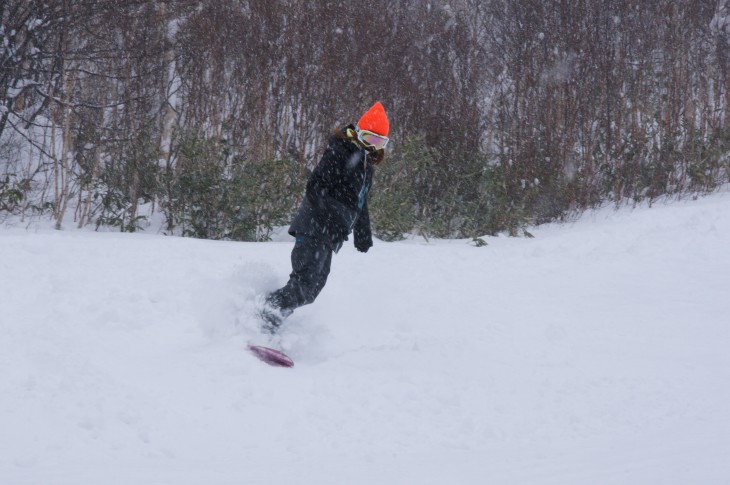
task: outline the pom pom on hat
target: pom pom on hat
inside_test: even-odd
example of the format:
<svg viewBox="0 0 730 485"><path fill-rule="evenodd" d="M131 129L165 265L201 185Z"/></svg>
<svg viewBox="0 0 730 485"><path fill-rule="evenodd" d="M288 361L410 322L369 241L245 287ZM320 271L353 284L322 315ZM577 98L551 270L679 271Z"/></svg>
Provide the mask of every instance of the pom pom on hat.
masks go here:
<svg viewBox="0 0 730 485"><path fill-rule="evenodd" d="M389 130L389 122L383 106L380 102L376 102L359 120L358 125L359 129L371 131L382 136L388 136Z"/></svg>

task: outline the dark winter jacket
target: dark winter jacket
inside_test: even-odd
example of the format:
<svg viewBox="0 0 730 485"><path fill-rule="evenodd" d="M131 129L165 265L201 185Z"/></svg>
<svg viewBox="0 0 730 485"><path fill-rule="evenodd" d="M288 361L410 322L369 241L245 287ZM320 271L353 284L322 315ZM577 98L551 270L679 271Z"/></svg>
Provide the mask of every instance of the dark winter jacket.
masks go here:
<svg viewBox="0 0 730 485"><path fill-rule="evenodd" d="M367 160L367 152L350 139L332 136L319 163L311 175L307 184L305 197L289 230L292 236L310 236L324 239L334 251L338 251L350 233L354 231L355 246L361 251L365 251L372 246L372 237L367 202L367 196L372 182L373 168Z"/></svg>

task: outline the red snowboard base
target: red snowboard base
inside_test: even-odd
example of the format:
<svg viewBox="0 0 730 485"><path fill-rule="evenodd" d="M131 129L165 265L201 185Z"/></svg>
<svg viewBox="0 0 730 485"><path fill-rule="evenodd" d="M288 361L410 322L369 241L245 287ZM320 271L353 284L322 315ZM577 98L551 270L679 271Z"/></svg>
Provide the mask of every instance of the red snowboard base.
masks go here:
<svg viewBox="0 0 730 485"><path fill-rule="evenodd" d="M268 347L253 345L249 345L248 349L258 358L269 365L283 367L294 367L294 362L287 355L280 351Z"/></svg>

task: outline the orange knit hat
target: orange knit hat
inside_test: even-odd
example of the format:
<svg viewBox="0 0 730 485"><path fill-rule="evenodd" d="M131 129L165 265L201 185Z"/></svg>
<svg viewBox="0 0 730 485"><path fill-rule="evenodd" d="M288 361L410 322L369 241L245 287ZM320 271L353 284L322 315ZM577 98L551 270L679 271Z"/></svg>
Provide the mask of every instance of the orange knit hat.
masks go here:
<svg viewBox="0 0 730 485"><path fill-rule="evenodd" d="M362 130L367 130L383 136L388 136L389 130L389 122L383 106L380 102L376 102L360 119L358 123L358 128Z"/></svg>

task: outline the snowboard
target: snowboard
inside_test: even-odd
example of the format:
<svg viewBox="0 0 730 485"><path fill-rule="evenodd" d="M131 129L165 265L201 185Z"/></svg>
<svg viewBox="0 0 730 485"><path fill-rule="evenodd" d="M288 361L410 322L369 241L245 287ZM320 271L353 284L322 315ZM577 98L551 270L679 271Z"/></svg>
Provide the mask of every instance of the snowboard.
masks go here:
<svg viewBox="0 0 730 485"><path fill-rule="evenodd" d="M281 367L293 367L295 362L283 352L269 347L254 345L248 345L248 349L260 360L272 366Z"/></svg>

